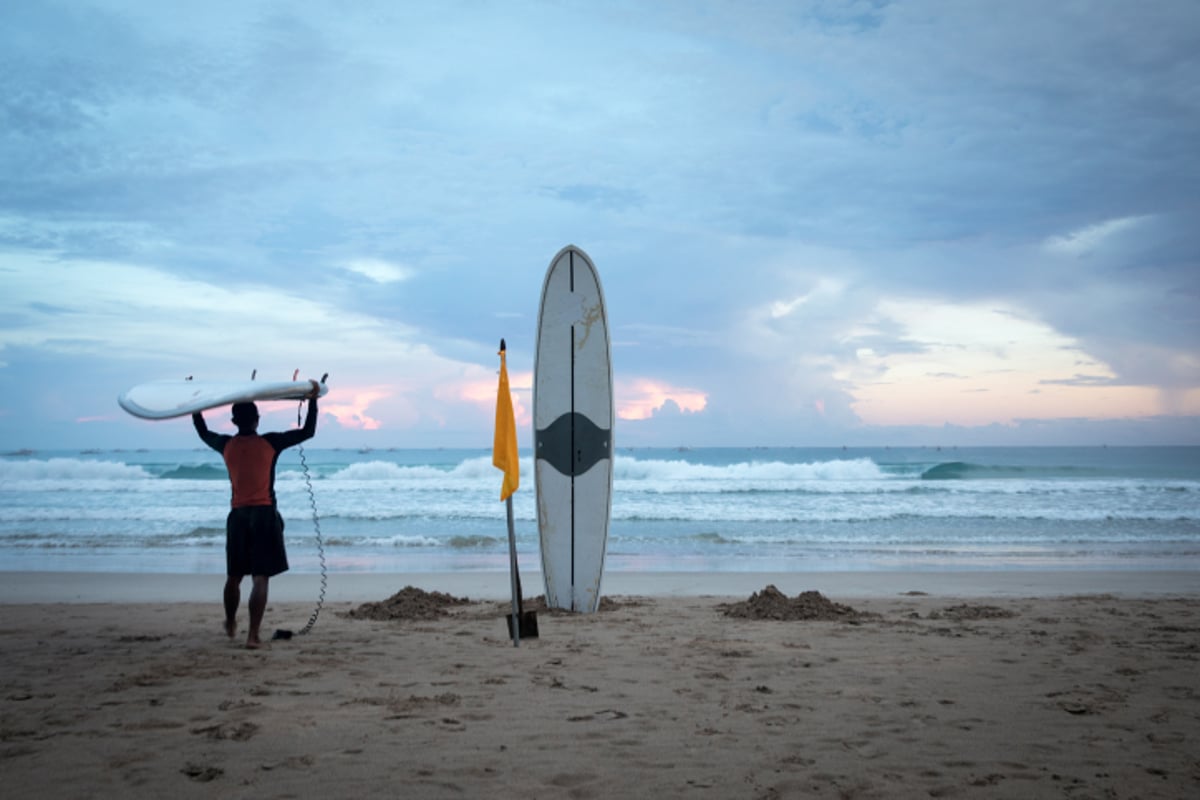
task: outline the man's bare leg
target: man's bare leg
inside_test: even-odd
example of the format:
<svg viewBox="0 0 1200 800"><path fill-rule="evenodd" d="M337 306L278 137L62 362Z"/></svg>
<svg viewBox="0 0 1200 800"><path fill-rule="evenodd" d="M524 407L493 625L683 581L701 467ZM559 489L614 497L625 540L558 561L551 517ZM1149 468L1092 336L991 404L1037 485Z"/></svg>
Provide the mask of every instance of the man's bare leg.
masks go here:
<svg viewBox="0 0 1200 800"><path fill-rule="evenodd" d="M224 596L225 620L224 627L227 634L231 639L235 636L237 627L236 616L240 603L240 586L243 576L228 576L224 589Z"/></svg>
<svg viewBox="0 0 1200 800"><path fill-rule="evenodd" d="M256 575L252 577L253 584L249 601L250 625L247 643L247 647L252 649L260 647L262 643L260 637L260 627L267 603L268 596L269 576Z"/></svg>

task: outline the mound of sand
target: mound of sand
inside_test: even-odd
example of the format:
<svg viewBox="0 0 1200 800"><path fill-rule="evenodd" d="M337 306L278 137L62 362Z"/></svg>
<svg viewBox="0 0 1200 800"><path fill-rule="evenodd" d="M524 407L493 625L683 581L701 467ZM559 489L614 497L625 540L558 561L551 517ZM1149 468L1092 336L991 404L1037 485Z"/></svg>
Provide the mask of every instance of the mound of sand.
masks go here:
<svg viewBox="0 0 1200 800"><path fill-rule="evenodd" d="M466 598L457 598L442 592L429 592L410 586L406 587L385 600L378 602L367 602L348 612L346 616L357 619L367 619L379 621L400 620L430 620L443 616L450 606L469 604L470 600Z"/></svg>
<svg viewBox="0 0 1200 800"><path fill-rule="evenodd" d="M724 604L718 607L726 616L757 620L797 620L838 621L857 620L865 615L848 606L832 602L817 591L805 591L791 599L773 585L769 585L760 592L754 592L747 601L730 604Z"/></svg>

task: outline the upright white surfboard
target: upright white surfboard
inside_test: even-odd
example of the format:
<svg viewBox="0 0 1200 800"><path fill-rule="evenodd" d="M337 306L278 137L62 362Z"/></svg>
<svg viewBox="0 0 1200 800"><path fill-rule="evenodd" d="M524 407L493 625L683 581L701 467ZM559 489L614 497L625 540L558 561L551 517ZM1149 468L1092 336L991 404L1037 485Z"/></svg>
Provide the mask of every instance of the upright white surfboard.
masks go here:
<svg viewBox="0 0 1200 800"><path fill-rule="evenodd" d="M594 265L582 250L572 245L563 248L552 260L545 277L540 304L534 372L533 403L535 478L542 563L548 607L586 612L598 609L611 508L613 461L613 391L609 336L603 293Z"/></svg>

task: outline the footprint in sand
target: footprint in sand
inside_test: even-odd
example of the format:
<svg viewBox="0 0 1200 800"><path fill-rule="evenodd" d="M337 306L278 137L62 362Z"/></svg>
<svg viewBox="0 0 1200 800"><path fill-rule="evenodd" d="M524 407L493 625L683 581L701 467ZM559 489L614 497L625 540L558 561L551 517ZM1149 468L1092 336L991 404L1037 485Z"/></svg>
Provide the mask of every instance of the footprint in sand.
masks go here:
<svg viewBox="0 0 1200 800"><path fill-rule="evenodd" d="M243 722L236 725L217 725L193 729L192 733L205 735L210 739L220 740L247 741L259 732L259 726L250 722Z"/></svg>
<svg viewBox="0 0 1200 800"><path fill-rule="evenodd" d="M606 709L589 714L567 717L568 721L574 722L600 720L617 720L627 718L628 714L624 712L612 709Z"/></svg>
<svg viewBox="0 0 1200 800"><path fill-rule="evenodd" d="M223 775L225 771L218 767L189 763L179 771L190 779L197 782L209 782Z"/></svg>

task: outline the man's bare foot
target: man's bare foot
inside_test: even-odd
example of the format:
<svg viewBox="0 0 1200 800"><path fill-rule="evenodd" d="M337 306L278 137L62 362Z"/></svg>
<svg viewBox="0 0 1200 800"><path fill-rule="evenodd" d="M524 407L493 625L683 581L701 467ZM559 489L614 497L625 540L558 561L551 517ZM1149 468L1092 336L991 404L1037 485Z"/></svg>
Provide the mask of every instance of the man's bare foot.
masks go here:
<svg viewBox="0 0 1200 800"><path fill-rule="evenodd" d="M258 635L252 634L248 637L246 644L246 649L261 649L265 647L264 643L261 640Z"/></svg>
<svg viewBox="0 0 1200 800"><path fill-rule="evenodd" d="M224 623L224 628L227 635L231 640L235 636L237 628L236 619L227 619Z"/></svg>

